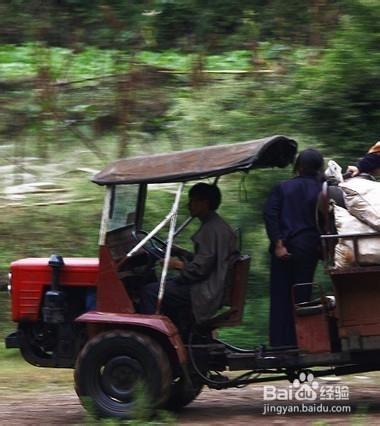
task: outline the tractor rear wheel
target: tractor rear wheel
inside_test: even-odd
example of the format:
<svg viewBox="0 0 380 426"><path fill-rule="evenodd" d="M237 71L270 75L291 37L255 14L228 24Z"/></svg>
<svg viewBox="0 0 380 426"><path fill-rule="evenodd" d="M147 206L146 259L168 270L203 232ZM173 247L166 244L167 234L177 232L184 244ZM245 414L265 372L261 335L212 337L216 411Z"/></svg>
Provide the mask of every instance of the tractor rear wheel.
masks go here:
<svg viewBox="0 0 380 426"><path fill-rule="evenodd" d="M157 342L148 336L137 332L117 330L99 334L89 341L83 349L77 359L74 376L76 391L83 405L97 416L104 417L115 417L123 419L130 419L137 415L137 406L144 407L144 410L158 407L165 403L169 396L172 378L170 365L165 352Z"/></svg>
<svg viewBox="0 0 380 426"><path fill-rule="evenodd" d="M203 384L198 377L194 376L192 379L192 383L189 383L184 377L180 377L173 381L171 387L170 395L168 399L164 405L164 408L173 411L177 411L189 404L202 392Z"/></svg>

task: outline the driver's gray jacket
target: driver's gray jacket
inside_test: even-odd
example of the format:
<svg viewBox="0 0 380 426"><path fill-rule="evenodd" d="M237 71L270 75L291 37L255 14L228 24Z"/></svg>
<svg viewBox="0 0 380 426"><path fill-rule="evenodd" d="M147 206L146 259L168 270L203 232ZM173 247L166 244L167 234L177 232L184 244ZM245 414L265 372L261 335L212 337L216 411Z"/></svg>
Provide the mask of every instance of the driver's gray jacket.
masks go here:
<svg viewBox="0 0 380 426"><path fill-rule="evenodd" d="M213 317L217 311L223 304L226 290L230 284L231 268L234 261L238 255L236 240L236 236L232 229L216 212L212 211L205 218L201 219L201 225L197 232L191 237L194 244L194 255L191 261L186 261L180 275L179 280L182 284L191 286L191 297L192 309L197 323L201 323Z"/></svg>

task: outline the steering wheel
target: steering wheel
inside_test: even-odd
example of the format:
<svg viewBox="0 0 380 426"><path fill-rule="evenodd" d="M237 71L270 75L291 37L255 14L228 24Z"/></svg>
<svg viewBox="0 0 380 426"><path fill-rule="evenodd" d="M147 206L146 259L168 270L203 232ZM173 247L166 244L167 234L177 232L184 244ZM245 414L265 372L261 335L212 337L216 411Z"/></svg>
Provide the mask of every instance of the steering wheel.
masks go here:
<svg viewBox="0 0 380 426"><path fill-rule="evenodd" d="M149 254L156 259L161 260L159 259L164 259L167 247L167 244L159 238L153 235L150 240L146 242L142 248ZM148 232L141 230L136 230L132 232L132 235L137 242L141 241L138 235L142 235L144 237L148 235Z"/></svg>

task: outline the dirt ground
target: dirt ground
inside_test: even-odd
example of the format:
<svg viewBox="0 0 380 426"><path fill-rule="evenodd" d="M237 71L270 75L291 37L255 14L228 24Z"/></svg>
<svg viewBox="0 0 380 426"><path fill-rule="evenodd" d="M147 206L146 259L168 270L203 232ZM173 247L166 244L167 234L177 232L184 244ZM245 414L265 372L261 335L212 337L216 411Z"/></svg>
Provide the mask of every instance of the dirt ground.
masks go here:
<svg viewBox="0 0 380 426"><path fill-rule="evenodd" d="M263 397L263 385L251 385L245 388L220 391L205 389L197 399L177 415L177 424L184 425L263 425L289 424L294 425L380 425L380 386L368 377L357 376L358 378L349 383L350 394L348 403L352 410L352 414L331 414L263 415L264 404ZM45 425L89 425L93 423L82 407L74 391L57 394L43 395L37 394L26 396L1 396L0 401L0 425L14 426ZM281 386L287 386L286 382L281 382Z"/></svg>

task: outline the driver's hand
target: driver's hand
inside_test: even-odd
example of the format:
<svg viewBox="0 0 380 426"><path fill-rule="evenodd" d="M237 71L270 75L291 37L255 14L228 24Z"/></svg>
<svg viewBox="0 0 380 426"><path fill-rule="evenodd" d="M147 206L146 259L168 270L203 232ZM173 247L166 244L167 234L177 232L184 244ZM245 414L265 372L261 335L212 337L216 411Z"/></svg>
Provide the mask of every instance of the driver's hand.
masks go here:
<svg viewBox="0 0 380 426"><path fill-rule="evenodd" d="M169 260L169 265L168 263L169 269L175 269L179 270L183 269L184 265L184 262L179 259L180 258L175 257L171 257ZM165 261L163 260L160 262L162 263Z"/></svg>

